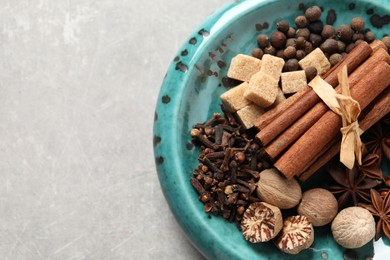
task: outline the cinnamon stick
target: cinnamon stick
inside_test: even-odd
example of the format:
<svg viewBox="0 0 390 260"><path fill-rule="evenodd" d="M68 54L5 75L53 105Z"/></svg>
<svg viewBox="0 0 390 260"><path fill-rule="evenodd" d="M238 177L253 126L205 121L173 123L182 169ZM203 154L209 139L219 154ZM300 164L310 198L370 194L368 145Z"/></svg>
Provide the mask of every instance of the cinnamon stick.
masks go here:
<svg viewBox="0 0 390 260"><path fill-rule="evenodd" d="M341 124L341 120L339 116L332 111L329 110L303 135L277 160L274 166L288 178L298 175L305 171L310 166L309 163L318 156L324 148L332 139L336 137L340 130ZM390 83L390 67L387 62L381 61L373 68L371 72L367 74L357 83L355 88L351 90L351 95L360 105L361 109L363 109L369 105L379 94L385 90Z"/></svg>
<svg viewBox="0 0 390 260"><path fill-rule="evenodd" d="M268 144L312 107L321 100L312 89L308 89L297 102L294 102L291 106L276 117L264 128L255 136L264 146ZM345 64L350 74L372 53L372 49L368 43L363 42L358 45L335 66L325 74L324 79L326 82L336 88L338 82L337 74Z"/></svg>
<svg viewBox="0 0 390 260"><path fill-rule="evenodd" d="M295 141L307 131L314 123L318 121L323 114L328 111L328 107L323 102L319 102L305 114L294 123L282 133L267 146L264 148L267 154L271 160L275 160L279 155ZM376 50L370 58L369 58L350 75L349 79L349 83L351 90L362 77L370 72L373 66L375 66L378 62L383 61L390 63L390 57L387 52L387 51L382 48ZM340 86L336 87L336 91L340 93Z"/></svg>
<svg viewBox="0 0 390 260"><path fill-rule="evenodd" d="M378 96L369 106L364 109L359 117L359 125L364 132L370 128L390 112L390 88L388 88ZM305 181L309 178L335 156L339 153L340 149L340 137L331 142L333 143L329 148L328 144L325 149L324 148L319 157L312 163L310 167L299 176L300 181Z"/></svg>

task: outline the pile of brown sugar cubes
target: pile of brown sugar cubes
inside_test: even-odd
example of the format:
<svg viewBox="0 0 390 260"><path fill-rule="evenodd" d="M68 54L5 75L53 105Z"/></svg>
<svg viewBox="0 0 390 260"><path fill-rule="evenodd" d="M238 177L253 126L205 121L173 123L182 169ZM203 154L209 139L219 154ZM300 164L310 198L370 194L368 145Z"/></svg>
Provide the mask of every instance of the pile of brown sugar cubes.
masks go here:
<svg viewBox="0 0 390 260"><path fill-rule="evenodd" d="M320 76L324 75L331 67L330 62L320 48L316 48L305 57L298 62L302 70L287 72L281 72L285 63L284 59L268 54L264 54L261 60L244 54L239 54L232 59L227 75L232 78L243 82L239 85L229 90L221 95L221 99L226 107L232 112L235 112L245 128L250 129L253 125L253 121L267 110L276 106L286 100L285 95L296 93L306 88L309 78L305 71L312 69Z"/></svg>

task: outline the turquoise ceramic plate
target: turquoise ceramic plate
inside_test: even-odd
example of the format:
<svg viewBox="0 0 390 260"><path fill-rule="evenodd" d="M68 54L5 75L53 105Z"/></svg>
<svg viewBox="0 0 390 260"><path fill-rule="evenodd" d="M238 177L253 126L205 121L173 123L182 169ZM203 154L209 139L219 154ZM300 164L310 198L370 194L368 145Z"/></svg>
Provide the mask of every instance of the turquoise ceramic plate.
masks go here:
<svg viewBox="0 0 390 260"><path fill-rule="evenodd" d="M234 224L228 223L221 217L210 216L203 212L203 206L188 180L197 164L198 149L192 145L189 133L193 124L207 120L214 112L220 112L219 103L219 95L228 89L228 81L226 81L227 63L238 53L250 54L256 43L255 38L260 32L269 33L275 30L275 23L283 18L292 23L295 17L304 13L299 9L304 5L308 6L316 4L324 8L322 20L335 19L335 26L349 22L354 16L361 16L367 21L367 25L380 39L385 33L390 34L390 25L387 20L390 13L390 4L389 0L363 1L308 1L286 0L275 1L263 0L246 0L227 4L205 21L189 38L179 51L169 68L161 89L155 114L154 135L154 144L156 165L162 189L173 213L187 236L200 252L210 259L341 259L346 255L352 256L358 254L362 258L375 256L378 260L390 254L390 249L385 245L389 241L381 240L354 251L341 248L333 241L328 226L316 230L314 243L311 248L302 252L297 256L287 255L280 252L270 243L253 245L246 242ZM389 173L388 164L384 170Z"/></svg>

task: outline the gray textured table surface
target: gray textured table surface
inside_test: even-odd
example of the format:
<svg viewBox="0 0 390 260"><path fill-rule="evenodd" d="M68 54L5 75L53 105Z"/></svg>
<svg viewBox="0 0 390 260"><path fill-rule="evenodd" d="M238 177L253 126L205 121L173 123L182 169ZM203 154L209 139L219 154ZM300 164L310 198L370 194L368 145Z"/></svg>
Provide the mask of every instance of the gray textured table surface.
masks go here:
<svg viewBox="0 0 390 260"><path fill-rule="evenodd" d="M201 255L187 241L174 219L163 197L155 171L152 146L152 129L155 104L161 83L167 68L181 45L194 28L227 0L153 0L149 1L83 0L77 1L53 0L28 1L0 0L0 259L201 259Z"/></svg>

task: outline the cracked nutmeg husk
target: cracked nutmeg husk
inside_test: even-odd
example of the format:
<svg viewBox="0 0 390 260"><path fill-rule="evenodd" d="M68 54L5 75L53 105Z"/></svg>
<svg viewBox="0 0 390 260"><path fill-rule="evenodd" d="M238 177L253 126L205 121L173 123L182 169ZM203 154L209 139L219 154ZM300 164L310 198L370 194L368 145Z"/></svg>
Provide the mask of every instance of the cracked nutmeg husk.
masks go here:
<svg viewBox="0 0 390 260"><path fill-rule="evenodd" d="M244 238L250 242L253 243L265 242L270 240L278 234L282 228L283 224L282 215L280 209L267 203L263 202L257 202L251 204L244 213L241 223L241 227Z"/></svg>
<svg viewBox="0 0 390 260"><path fill-rule="evenodd" d="M312 244L314 240L314 230L312 225L309 221L307 217L300 215L291 216L285 219L282 230L275 240L276 246L282 251L286 253L293 254L297 254L303 250L309 248Z"/></svg>

